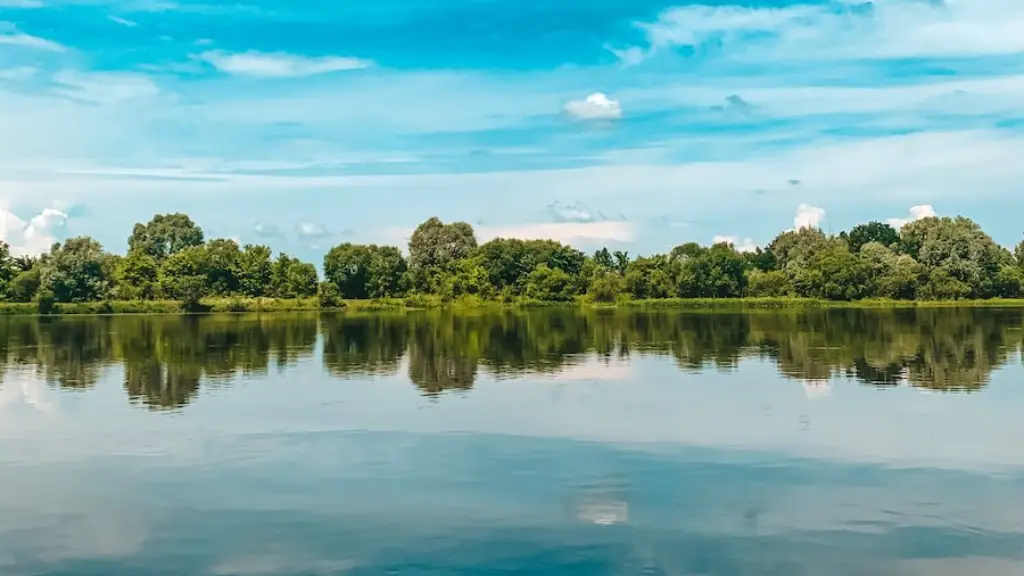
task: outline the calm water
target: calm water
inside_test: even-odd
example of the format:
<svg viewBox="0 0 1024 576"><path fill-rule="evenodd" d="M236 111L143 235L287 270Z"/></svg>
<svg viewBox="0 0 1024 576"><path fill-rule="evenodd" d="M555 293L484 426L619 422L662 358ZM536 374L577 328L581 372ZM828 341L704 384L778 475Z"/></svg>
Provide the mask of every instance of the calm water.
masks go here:
<svg viewBox="0 0 1024 576"><path fill-rule="evenodd" d="M527 313L343 317L291 316L137 317L0 320L0 569L1 575L500 575L997 575L1024 575L1024 372L1021 365L1024 309L719 314L540 311Z"/></svg>

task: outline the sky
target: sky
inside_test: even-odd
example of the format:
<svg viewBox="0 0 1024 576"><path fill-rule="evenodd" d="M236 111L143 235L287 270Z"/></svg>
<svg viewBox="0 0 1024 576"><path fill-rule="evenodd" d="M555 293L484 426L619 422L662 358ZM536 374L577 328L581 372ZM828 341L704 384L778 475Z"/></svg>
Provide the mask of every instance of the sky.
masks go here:
<svg viewBox="0 0 1024 576"><path fill-rule="evenodd" d="M187 212L212 236L262 244L316 261L330 245L351 241L404 245L415 226L431 216L471 223L482 241L497 236L554 238L587 250L603 245L640 254L664 251L684 242L732 241L743 250L763 245L782 229L815 225L833 233L870 220L902 222L929 215L969 215L1005 246L1021 240L1024 177L1024 4L1018 0L702 0L421 0L327 1L0 0L0 235L19 253L40 253L56 239L92 235L113 251L124 251L132 225L160 212Z"/></svg>

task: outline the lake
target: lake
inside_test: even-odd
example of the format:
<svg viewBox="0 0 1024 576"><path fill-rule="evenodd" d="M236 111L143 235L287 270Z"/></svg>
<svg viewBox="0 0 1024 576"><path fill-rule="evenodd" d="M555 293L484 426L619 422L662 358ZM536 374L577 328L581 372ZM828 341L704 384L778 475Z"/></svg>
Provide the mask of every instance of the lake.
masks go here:
<svg viewBox="0 0 1024 576"><path fill-rule="evenodd" d="M0 319L0 573L6 576L275 575L828 575L1024 575L1024 370L1021 363L1024 309L953 309L759 311L723 313L550 310L350 316L301 315Z"/></svg>

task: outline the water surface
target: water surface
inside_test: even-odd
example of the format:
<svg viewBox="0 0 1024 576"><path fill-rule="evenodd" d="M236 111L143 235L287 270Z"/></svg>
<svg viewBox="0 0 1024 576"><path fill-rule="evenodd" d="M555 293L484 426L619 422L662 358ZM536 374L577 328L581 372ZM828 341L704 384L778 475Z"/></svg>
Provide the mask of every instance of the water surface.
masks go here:
<svg viewBox="0 0 1024 576"><path fill-rule="evenodd" d="M345 316L287 315L179 317L115 317L0 320L0 575L406 575L513 574L592 575L1024 575L1024 371L1021 366L1024 310L944 309L713 313L542 310L527 312Z"/></svg>

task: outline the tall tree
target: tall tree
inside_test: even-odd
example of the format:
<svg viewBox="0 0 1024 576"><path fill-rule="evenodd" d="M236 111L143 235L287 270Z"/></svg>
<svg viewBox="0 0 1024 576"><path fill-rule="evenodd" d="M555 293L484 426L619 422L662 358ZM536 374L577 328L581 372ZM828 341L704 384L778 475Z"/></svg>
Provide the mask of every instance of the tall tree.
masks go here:
<svg viewBox="0 0 1024 576"><path fill-rule="evenodd" d="M424 291L431 290L437 291L443 282L443 275L447 272L451 272L455 263L470 256L478 246L472 226L464 222L445 224L438 218L432 217L417 227L409 240L409 267L413 274L417 288Z"/></svg>
<svg viewBox="0 0 1024 576"><path fill-rule="evenodd" d="M110 285L106 263L108 256L96 240L86 237L77 237L54 245L47 257L41 271L41 289L52 293L56 302L82 302L100 300L108 297Z"/></svg>
<svg viewBox="0 0 1024 576"><path fill-rule="evenodd" d="M851 253L858 253L863 246L871 242L875 242L889 248L900 241L899 233L889 224L874 221L866 224L862 224L854 227L846 236Z"/></svg>
<svg viewBox="0 0 1024 576"><path fill-rule="evenodd" d="M181 213L155 215L147 224L136 224L128 240L129 251L136 251L144 253L160 261L187 248L202 245L204 241L204 237L202 229L192 221L188 215Z"/></svg>
<svg viewBox="0 0 1024 576"><path fill-rule="evenodd" d="M407 267L398 248L375 245L361 245L346 243L333 248L325 255L324 262L325 278L336 286L343 297L352 299L388 297L401 295L403 279Z"/></svg>

